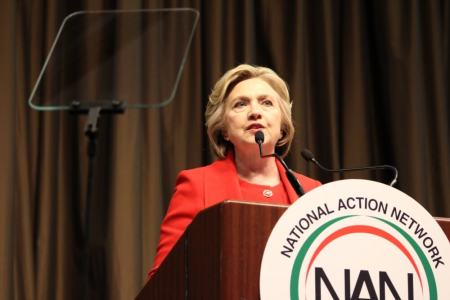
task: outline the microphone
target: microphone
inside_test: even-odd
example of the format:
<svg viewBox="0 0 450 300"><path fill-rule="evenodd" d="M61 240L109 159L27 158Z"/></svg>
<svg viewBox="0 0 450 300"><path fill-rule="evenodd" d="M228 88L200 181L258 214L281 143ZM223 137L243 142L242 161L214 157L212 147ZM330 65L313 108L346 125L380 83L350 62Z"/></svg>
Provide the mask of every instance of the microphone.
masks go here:
<svg viewBox="0 0 450 300"><path fill-rule="evenodd" d="M391 170L394 174L394 179L391 181L390 186L393 186L397 181L398 176L398 172L396 168L394 166L388 165L380 165L361 167L346 168L338 169L330 169L325 167L318 162L311 151L307 149L305 149L301 151L301 153L302 157L308 162L312 162L316 165L321 169L328 172L340 172L351 171L372 170L381 170L379 169L387 170L385 169Z"/></svg>
<svg viewBox="0 0 450 300"><path fill-rule="evenodd" d="M255 142L258 143L260 156L261 158L274 157L281 163L285 170L286 177L287 177L291 185L299 197L303 196L305 194L304 190L293 173L288 167L282 158L276 153L269 154L267 155L263 155L262 149L262 145L264 142L264 133L261 131L257 131L255 134Z"/></svg>

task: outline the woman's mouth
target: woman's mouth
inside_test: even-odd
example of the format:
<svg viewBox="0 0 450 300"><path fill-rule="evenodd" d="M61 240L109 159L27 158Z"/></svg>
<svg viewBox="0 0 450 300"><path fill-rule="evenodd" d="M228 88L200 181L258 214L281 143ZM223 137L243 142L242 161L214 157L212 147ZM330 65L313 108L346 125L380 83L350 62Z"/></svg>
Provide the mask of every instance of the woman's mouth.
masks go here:
<svg viewBox="0 0 450 300"><path fill-rule="evenodd" d="M246 130L251 131L256 131L264 128L264 126L260 124L253 124L249 125L246 129Z"/></svg>

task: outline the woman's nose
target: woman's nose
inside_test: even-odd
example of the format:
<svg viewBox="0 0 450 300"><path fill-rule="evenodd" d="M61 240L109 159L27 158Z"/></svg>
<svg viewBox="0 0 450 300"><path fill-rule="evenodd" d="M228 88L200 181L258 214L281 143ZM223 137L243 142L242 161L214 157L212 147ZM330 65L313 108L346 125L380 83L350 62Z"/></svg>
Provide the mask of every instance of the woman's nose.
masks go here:
<svg viewBox="0 0 450 300"><path fill-rule="evenodd" d="M253 120L261 118L261 108L259 104L260 103L253 103L250 105L249 118Z"/></svg>

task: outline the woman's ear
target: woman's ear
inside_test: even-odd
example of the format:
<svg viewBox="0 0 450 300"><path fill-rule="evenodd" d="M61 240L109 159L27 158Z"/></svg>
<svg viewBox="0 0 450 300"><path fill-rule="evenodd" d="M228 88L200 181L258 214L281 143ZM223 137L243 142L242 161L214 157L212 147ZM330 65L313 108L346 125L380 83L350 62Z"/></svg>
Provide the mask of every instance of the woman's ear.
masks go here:
<svg viewBox="0 0 450 300"><path fill-rule="evenodd" d="M223 138L225 141L229 141L229 137L226 129L222 129L221 132L221 134Z"/></svg>

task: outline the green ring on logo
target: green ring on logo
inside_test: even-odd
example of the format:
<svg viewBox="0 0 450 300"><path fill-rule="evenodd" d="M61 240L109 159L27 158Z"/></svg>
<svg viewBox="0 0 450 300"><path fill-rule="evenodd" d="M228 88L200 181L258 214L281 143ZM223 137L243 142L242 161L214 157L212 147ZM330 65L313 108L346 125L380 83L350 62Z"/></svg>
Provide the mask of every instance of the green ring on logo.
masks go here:
<svg viewBox="0 0 450 300"><path fill-rule="evenodd" d="M349 216L345 216L334 219L324 224L314 231L307 239L299 251L294 262L293 267L291 274L290 287L290 298L293 300L299 300L298 291L298 284L301 266L305 258L306 254L309 250L312 244L321 233L328 227L332 225L337 222L347 218L352 217L351 215Z"/></svg>
<svg viewBox="0 0 450 300"><path fill-rule="evenodd" d="M380 218L374 217L374 218L379 220L389 225L399 232L409 243L413 248L420 259L420 260L425 271L428 283L430 293L429 294L429 299L438 299L437 291L436 282L432 269L424 253L416 242L402 229L396 225L388 221L384 220Z"/></svg>
<svg viewBox="0 0 450 300"><path fill-rule="evenodd" d="M347 218L354 217L357 215L349 215L347 216L339 217L329 221L322 225L311 234L300 249L295 259L291 273L290 288L290 298L293 300L299 300L298 289L298 284L301 267L304 261L306 255L312 244L325 229L338 222ZM430 299L437 299L437 290L435 278L430 265L425 255L418 244L402 229L396 225L380 218L371 217L383 222L390 226L400 233L409 243L419 257L426 274L429 288L429 295Z"/></svg>

